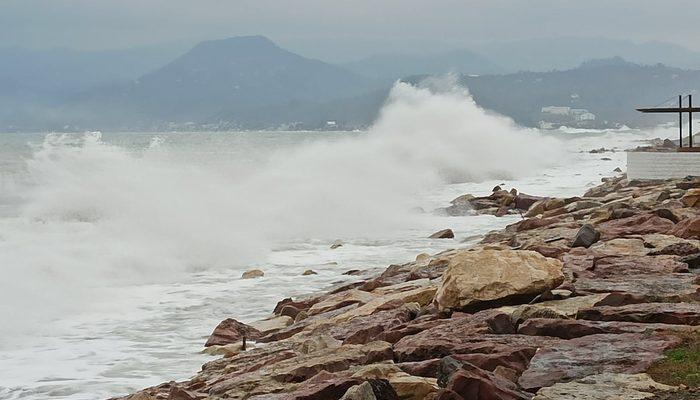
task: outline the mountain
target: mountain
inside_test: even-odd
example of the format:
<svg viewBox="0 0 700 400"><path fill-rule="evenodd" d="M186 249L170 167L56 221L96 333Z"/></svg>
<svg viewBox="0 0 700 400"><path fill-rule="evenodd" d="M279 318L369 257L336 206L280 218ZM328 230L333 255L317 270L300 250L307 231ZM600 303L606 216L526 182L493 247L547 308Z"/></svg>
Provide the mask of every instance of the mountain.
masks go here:
<svg viewBox="0 0 700 400"><path fill-rule="evenodd" d="M364 59L341 65L345 68L356 73L370 78L391 81L413 75L428 74L432 75L443 74L452 72L457 73L474 74L497 73L504 72L504 69L483 56L467 50L456 50L447 52L432 54L382 54L374 55Z"/></svg>
<svg viewBox="0 0 700 400"><path fill-rule="evenodd" d="M588 38L572 37L563 35L558 37L522 40L509 42L494 42L473 46L471 50L501 66L507 72L528 71L540 71L563 70L571 69L590 59L600 59L618 56L634 63L652 65L659 63L674 67L690 69L700 69L700 52L696 52L679 45L661 42L634 43L629 41L604 38Z"/></svg>
<svg viewBox="0 0 700 400"><path fill-rule="evenodd" d="M145 126L190 123L211 123L225 117L232 126L251 127L245 117L258 110L284 106L296 103L323 102L344 97L353 97L375 88L369 80L333 65L304 57L282 49L263 36L247 36L202 42L183 55L166 65L126 85L99 88L83 95L76 104L82 108L78 114L86 117L85 122L110 126L124 123L124 115L128 115L130 124ZM96 115L98 119L92 119L88 115ZM97 105L92 111L90 105Z"/></svg>
<svg viewBox="0 0 700 400"><path fill-rule="evenodd" d="M539 122L552 116L542 112L543 107L554 106L588 110L597 117L590 125L598 127L606 127L624 124L631 126L651 126L664 121L677 121L676 115L652 115L639 113L634 109L642 107L651 107L668 100L671 105L677 104L676 95L700 92L700 71L675 68L659 64L651 66L631 63L620 58L593 60L571 70L544 72L522 72L504 75L461 76L460 83L468 87L476 102L483 107L514 118L516 122L528 126L537 126Z"/></svg>

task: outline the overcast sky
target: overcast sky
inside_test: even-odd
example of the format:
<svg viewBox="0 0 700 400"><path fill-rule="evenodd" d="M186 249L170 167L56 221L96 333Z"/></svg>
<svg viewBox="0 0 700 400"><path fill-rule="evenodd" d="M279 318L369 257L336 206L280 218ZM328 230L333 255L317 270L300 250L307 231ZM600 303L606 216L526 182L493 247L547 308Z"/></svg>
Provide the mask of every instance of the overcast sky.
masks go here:
<svg viewBox="0 0 700 400"><path fill-rule="evenodd" d="M605 37L642 42L655 40L675 43L700 51L700 0L462 0L354 0L350 1L332 0L56 0L0 0L0 46L16 46L36 48L65 47L85 49L111 49L167 43L190 45L202 40L254 34L266 35L283 47L302 54L331 61L344 61L382 52L420 52L468 47L475 43L559 36Z"/></svg>

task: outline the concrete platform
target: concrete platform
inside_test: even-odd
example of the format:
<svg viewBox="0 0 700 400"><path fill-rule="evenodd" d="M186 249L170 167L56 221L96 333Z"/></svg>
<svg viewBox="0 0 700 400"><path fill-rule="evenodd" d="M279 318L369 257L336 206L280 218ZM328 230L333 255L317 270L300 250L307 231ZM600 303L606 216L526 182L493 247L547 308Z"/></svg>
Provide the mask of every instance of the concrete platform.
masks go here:
<svg viewBox="0 0 700 400"><path fill-rule="evenodd" d="M681 178L691 175L696 176L700 176L700 152L627 152L627 171L628 179L658 179Z"/></svg>

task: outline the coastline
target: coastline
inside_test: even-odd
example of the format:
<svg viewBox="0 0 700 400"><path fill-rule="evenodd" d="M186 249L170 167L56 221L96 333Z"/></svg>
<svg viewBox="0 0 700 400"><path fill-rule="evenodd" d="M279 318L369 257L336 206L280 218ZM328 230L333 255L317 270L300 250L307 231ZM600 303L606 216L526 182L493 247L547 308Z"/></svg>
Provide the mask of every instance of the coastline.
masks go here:
<svg viewBox="0 0 700 400"><path fill-rule="evenodd" d="M664 360L664 353L686 343L700 332L700 287L695 269L700 265L700 181L692 179L651 182L629 182L622 176L604 179L602 184L587 191L582 197L545 199L497 190L487 198L459 197L452 207L473 210L475 201L494 202L483 209L496 214L521 209L526 219L487 235L480 243L469 248L418 256L415 262L390 266L380 275L332 289L323 294L279 301L270 319L248 326L231 319L223 321L210 337L208 351L226 356L207 363L190 381L165 383L119 399L135 400L228 398L239 399L359 399L371 398L434 399L571 399L589 393L611 391L628 397L655 391L685 391L652 381L655 365Z"/></svg>

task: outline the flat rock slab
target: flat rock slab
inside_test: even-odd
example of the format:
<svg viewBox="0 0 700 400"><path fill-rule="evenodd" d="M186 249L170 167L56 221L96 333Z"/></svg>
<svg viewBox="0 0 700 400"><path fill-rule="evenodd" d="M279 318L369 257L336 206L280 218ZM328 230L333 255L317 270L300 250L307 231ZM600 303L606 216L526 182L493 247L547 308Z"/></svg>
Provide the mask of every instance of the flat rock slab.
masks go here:
<svg viewBox="0 0 700 400"><path fill-rule="evenodd" d="M579 320L561 319L533 318L526 321L518 327L518 333L530 335L557 337L563 339L571 339L590 335L603 334L639 333L662 332L700 332L700 327L694 327L682 325L651 323L641 323L631 322Z"/></svg>
<svg viewBox="0 0 700 400"><path fill-rule="evenodd" d="M675 225L672 221L655 215L651 213L646 214L638 214L630 217L613 220L601 223L596 226L597 230L600 232L603 239L607 239L635 235L639 235L657 233L665 234L673 229Z"/></svg>
<svg viewBox="0 0 700 400"><path fill-rule="evenodd" d="M563 383L558 383L550 387L540 389L533 400L609 400L613 399L638 400L653 397L653 391L670 391L676 388L655 382L646 374L619 374L605 373L590 376L573 382Z"/></svg>
<svg viewBox="0 0 700 400"><path fill-rule="evenodd" d="M576 293L603 293L618 292L632 295L638 298L642 298L649 302L690 302L700 300L700 287L697 283L698 277L692 274L684 273L672 273L664 275L646 275L642 274L604 278L590 278L586 277L577 279L572 285Z"/></svg>
<svg viewBox="0 0 700 400"><path fill-rule="evenodd" d="M673 336L651 334L602 334L586 336L553 344L538 351L532 359L528 368L521 376L518 381L521 387L529 391L535 391L542 388L600 373L624 373L631 374L645 372L653 362L663 357L663 352L680 344L680 339Z"/></svg>
<svg viewBox="0 0 700 400"><path fill-rule="evenodd" d="M620 306L601 306L578 310L577 319L601 321L622 321L644 323L657 323L687 325L700 325L700 304L696 303L643 303L639 304L632 304Z"/></svg>
<svg viewBox="0 0 700 400"><path fill-rule="evenodd" d="M453 338L445 337L437 337L433 340L425 336L421 338L406 337L397 343L394 348L396 361L401 362L421 361L463 354L474 354L478 353L508 355L520 350L528 351L551 346L557 343L561 339L550 337L513 334L476 334L469 336Z"/></svg>

